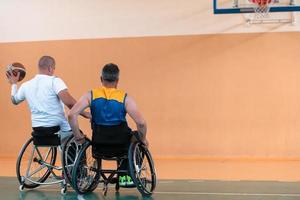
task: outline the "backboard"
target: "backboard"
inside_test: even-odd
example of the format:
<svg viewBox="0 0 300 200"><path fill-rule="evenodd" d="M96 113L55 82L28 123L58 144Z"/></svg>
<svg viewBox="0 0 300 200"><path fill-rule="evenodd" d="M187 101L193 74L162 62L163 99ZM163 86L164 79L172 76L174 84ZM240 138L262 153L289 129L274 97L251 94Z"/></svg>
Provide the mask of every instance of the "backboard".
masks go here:
<svg viewBox="0 0 300 200"><path fill-rule="evenodd" d="M214 15L215 14L233 14L250 13L254 13L253 4L251 1L247 0L213 0ZM273 0L271 4L269 4L270 8L269 12L293 12L300 11L300 0Z"/></svg>

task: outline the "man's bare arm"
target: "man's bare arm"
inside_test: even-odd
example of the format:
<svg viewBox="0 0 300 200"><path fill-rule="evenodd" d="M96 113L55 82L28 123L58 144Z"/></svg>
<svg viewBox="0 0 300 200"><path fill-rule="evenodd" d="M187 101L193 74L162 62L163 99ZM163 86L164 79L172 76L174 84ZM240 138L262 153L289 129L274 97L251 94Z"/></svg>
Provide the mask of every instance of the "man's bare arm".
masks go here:
<svg viewBox="0 0 300 200"><path fill-rule="evenodd" d="M140 133L142 133L144 141L146 139L147 127L146 122L143 117L141 113L140 113L134 100L129 96L127 96L125 100L125 106L126 110L129 115L134 121L136 123L137 129Z"/></svg>
<svg viewBox="0 0 300 200"><path fill-rule="evenodd" d="M76 101L68 91L69 90L65 89L61 91L58 94L59 97L66 106L70 109L76 104ZM91 118L90 115L90 113L86 112L84 110L79 114L86 118Z"/></svg>
<svg viewBox="0 0 300 200"><path fill-rule="evenodd" d="M12 84L11 87L11 102L15 105L17 105L23 101L21 100L19 100L21 101L17 100L15 96L16 96L18 89L16 84Z"/></svg>
<svg viewBox="0 0 300 200"><path fill-rule="evenodd" d="M68 91L68 89L63 89L65 90L60 91L58 94L59 97L66 106L70 109L76 104L76 101L71 95Z"/></svg>
<svg viewBox="0 0 300 200"><path fill-rule="evenodd" d="M6 72L6 74L8 81L11 85L11 100L14 105L17 105L23 101L25 99L17 99L16 97L18 92L17 83L19 79L20 75L20 72L19 72L15 75L14 75L11 70L10 72Z"/></svg>
<svg viewBox="0 0 300 200"><path fill-rule="evenodd" d="M68 120L72 129L75 139L77 142L82 144L84 141L84 135L81 134L79 128L78 119L78 115L83 112L86 108L90 106L91 98L91 93L89 92L80 98L78 102L73 106L69 112L68 116Z"/></svg>

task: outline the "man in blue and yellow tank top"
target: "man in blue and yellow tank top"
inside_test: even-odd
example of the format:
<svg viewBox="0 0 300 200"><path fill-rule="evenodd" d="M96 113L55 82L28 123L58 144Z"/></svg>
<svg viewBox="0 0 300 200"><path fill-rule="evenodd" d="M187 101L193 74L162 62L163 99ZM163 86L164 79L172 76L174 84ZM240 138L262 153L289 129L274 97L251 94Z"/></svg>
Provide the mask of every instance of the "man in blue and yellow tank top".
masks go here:
<svg viewBox="0 0 300 200"><path fill-rule="evenodd" d="M92 117L91 124L92 122L92 127L97 126L109 126L120 125L124 124L127 128L126 115L127 113L133 119L136 124L138 132L143 136L143 141L147 144L146 138L146 134L147 128L146 123L142 115L139 111L135 102L131 96L127 95L124 91L117 89L119 78L119 69L117 65L110 63L103 67L101 75L101 79L102 87L93 89L89 92L82 96L80 99L73 107L70 111L68 116L71 127L75 138L78 143L84 143L85 137L80 133L79 128L78 119L78 115L87 108L90 107ZM120 176L120 186L123 186L125 184L133 184L131 178L127 175L123 176Z"/></svg>

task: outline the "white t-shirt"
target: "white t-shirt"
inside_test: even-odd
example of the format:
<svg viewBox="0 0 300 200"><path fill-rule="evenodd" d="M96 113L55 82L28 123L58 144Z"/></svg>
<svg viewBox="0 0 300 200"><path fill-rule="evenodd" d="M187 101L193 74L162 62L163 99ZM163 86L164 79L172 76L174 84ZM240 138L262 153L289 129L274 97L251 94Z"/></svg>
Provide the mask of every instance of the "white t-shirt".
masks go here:
<svg viewBox="0 0 300 200"><path fill-rule="evenodd" d="M13 96L16 103L18 103L24 100L28 102L29 107L31 111L32 127L43 127L60 126L61 131L67 131L71 130L71 129L65 116L63 102L59 99L58 94L61 90L68 89L64 82L60 78L53 76L38 74L32 79L22 84L15 95Z"/></svg>

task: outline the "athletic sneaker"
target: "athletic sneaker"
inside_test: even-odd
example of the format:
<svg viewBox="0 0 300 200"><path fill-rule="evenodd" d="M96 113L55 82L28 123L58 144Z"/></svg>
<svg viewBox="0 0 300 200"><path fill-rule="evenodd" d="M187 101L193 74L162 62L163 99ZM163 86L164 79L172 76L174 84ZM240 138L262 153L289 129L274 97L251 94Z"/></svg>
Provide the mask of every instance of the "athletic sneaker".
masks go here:
<svg viewBox="0 0 300 200"><path fill-rule="evenodd" d="M130 176L129 175L125 175L123 176L119 176L119 185L122 187L129 187L134 186L134 184Z"/></svg>

